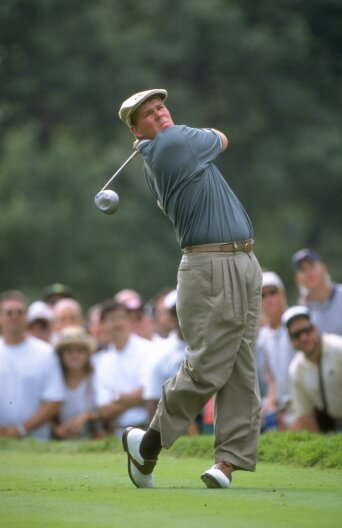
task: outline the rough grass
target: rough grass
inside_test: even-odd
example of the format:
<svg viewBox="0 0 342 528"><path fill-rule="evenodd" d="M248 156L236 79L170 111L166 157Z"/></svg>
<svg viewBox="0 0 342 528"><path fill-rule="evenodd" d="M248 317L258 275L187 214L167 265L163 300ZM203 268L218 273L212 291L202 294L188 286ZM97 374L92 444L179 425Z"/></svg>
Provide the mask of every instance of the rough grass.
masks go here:
<svg viewBox="0 0 342 528"><path fill-rule="evenodd" d="M261 435L260 440L258 461L262 462L286 464L301 467L336 468L342 470L342 434L328 435L323 435L304 433L273 432ZM103 452L122 453L121 441L114 438L107 438L103 440L72 442L41 442L29 439L17 441L1 438L0 443L0 449L25 451L65 453L98 453ZM180 438L168 452L169 455L179 458L186 457L206 458L212 459L214 437L206 434L201 436Z"/></svg>

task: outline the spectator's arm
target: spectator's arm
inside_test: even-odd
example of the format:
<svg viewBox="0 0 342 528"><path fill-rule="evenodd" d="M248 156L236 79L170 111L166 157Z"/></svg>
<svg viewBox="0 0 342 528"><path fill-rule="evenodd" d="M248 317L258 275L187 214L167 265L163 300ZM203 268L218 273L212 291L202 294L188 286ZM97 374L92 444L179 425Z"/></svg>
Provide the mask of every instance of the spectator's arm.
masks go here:
<svg viewBox="0 0 342 528"><path fill-rule="evenodd" d="M5 436L13 438L19 438L24 435L24 434L36 429L45 423L51 420L58 412L60 408L61 402L44 402L32 416L27 420L21 424L18 424L19 428L15 426L2 427L0 430L0 436Z"/></svg>
<svg viewBox="0 0 342 528"><path fill-rule="evenodd" d="M277 399L276 382L274 377L269 366L267 359L265 359L264 368L264 374L267 387L267 391L265 400L265 411L274 412L277 408Z"/></svg>
<svg viewBox="0 0 342 528"><path fill-rule="evenodd" d="M51 420L60 410L61 402L55 402L47 401L42 404L34 415L29 419L23 423L24 426L28 433L29 432L37 428L47 422Z"/></svg>
<svg viewBox="0 0 342 528"><path fill-rule="evenodd" d="M149 413L150 418L152 419L157 409L158 404L158 400L146 400L145 402L147 409Z"/></svg>
<svg viewBox="0 0 342 528"><path fill-rule="evenodd" d="M118 416L128 409L134 406L141 405L144 403L142 396L142 388L139 388L131 392L120 394L117 399L116 399L110 403L99 406L98 409L99 415L101 419L105 419L114 418Z"/></svg>

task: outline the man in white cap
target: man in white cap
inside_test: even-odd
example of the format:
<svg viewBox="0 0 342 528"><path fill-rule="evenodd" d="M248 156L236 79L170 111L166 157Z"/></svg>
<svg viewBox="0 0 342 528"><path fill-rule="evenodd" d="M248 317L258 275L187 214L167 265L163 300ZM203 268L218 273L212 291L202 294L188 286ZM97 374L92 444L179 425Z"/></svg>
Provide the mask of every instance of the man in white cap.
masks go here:
<svg viewBox="0 0 342 528"><path fill-rule="evenodd" d="M293 429L302 429L312 432L328 432L333 431L342 432L342 337L334 334L321 334L318 328L312 322L309 309L304 306L292 306L283 315L282 320L287 329L293 345L298 351L290 366L290 377L293 396L293 402L296 418Z"/></svg>
<svg viewBox="0 0 342 528"><path fill-rule="evenodd" d="M253 251L253 233L251 221L242 205L214 163L216 159L229 145L225 134L215 129L201 129L175 124L165 104L167 93L166 89L153 89L135 94L121 105L119 116L136 138L134 145L144 160L144 172L147 183L158 204L174 225L178 242L184 254L178 270L177 311L181 330L187 344L186 357L177 374L165 383L162 397L147 432L134 428L127 429L123 435L123 444L128 456L129 476L136 487L152 487L154 483L152 472L162 447L169 448L194 420L205 403L215 394L215 464L200 476L204 484L211 488L228 488L232 479L232 472L237 469L255 471L260 424L260 396L255 362L254 347L258 325L261 296L261 270Z"/></svg>
<svg viewBox="0 0 342 528"><path fill-rule="evenodd" d="M293 418L291 412L291 401L288 370L295 353L286 329L282 324L281 317L287 307L287 302L284 284L278 275L271 271L267 271L263 273L262 296L262 311L265 323L260 329L257 340L256 349L258 361L263 364L263 371L261 371L266 382L266 394L263 400L263 430L267 431L269 418L274 414L277 422L277 427L282 430L288 428ZM272 419L272 429L274 428Z"/></svg>
<svg viewBox="0 0 342 528"><path fill-rule="evenodd" d="M28 329L29 334L45 341L50 342L52 332L53 312L49 305L43 301L38 300L30 304L27 315Z"/></svg>
<svg viewBox="0 0 342 528"><path fill-rule="evenodd" d="M153 340L154 329L153 320L145 310L143 299L137 291L130 289L122 289L114 295L114 300L125 305L127 308L130 316L132 332L143 338L150 340Z"/></svg>

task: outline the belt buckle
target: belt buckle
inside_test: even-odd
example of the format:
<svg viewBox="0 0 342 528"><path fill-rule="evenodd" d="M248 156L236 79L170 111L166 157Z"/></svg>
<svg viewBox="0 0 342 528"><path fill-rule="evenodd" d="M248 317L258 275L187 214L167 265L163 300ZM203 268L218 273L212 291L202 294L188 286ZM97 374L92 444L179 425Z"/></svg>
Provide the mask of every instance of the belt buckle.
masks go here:
<svg viewBox="0 0 342 528"><path fill-rule="evenodd" d="M244 251L247 253L252 250L253 244L252 240L249 240L245 242L244 247Z"/></svg>

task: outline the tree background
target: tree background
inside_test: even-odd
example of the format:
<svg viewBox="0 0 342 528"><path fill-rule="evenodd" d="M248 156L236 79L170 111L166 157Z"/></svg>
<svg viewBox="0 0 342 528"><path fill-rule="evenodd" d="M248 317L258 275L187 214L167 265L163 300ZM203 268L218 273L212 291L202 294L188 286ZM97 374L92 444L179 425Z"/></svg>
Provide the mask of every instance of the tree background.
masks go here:
<svg viewBox="0 0 342 528"><path fill-rule="evenodd" d="M168 105L176 122L199 127L215 127L227 133L231 148L218 159L218 165L247 210L254 224L257 257L264 268L274 270L284 279L291 303L297 298L290 262L292 253L303 247L311 247L320 253L335 280L342 281L341 257L342 143L341 79L342 69L342 3L336 0L146 0L1 0L0 11L0 289L21 288L33 301L44 287L55 281L70 285L86 308L126 287L137 289L147 299L165 286L174 287L180 255L172 225L155 204L144 182L141 159L136 157L114 184L122 203L114 217L101 214L92 203L96 193L131 153L133 137L116 115L122 101L136 91L161 86L169 90Z"/></svg>

